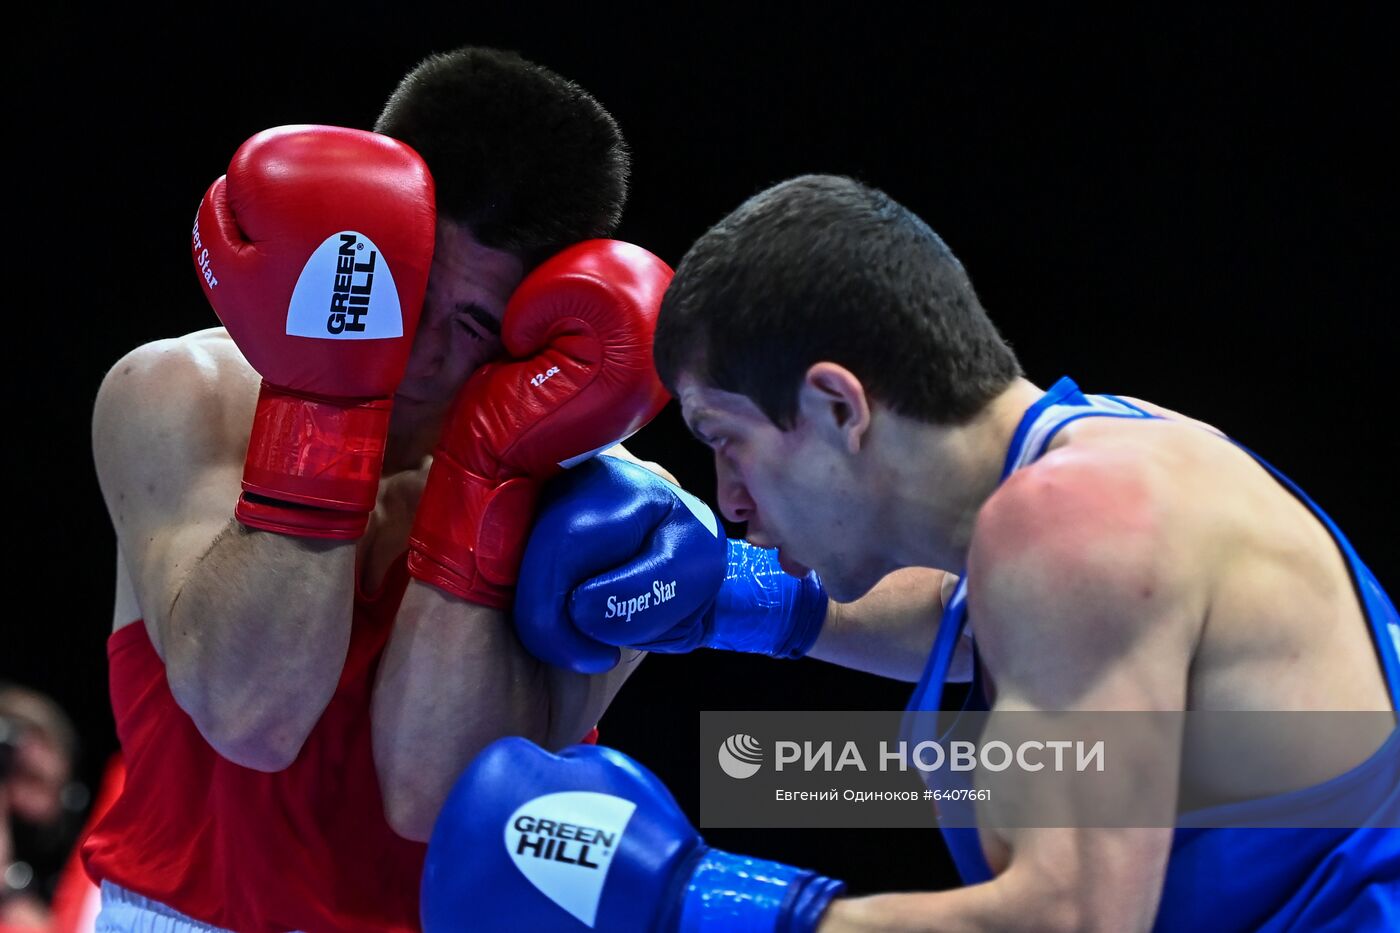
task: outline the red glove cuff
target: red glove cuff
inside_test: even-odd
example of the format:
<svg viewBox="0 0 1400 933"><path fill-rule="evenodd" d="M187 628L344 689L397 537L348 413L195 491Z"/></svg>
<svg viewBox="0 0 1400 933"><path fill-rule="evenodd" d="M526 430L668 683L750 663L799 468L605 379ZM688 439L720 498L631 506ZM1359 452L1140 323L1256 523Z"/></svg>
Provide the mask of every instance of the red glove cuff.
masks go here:
<svg viewBox="0 0 1400 933"><path fill-rule="evenodd" d="M539 482L522 476L496 481L474 474L441 448L437 448L410 537L408 568L412 576L471 602L498 608L507 608L513 603L513 592L539 490Z"/></svg>
<svg viewBox="0 0 1400 933"><path fill-rule="evenodd" d="M295 505L262 498L245 492L240 498L235 508L235 518L246 526L292 536L342 540L354 540L362 536L368 524L368 513L342 511Z"/></svg>
<svg viewBox="0 0 1400 933"><path fill-rule="evenodd" d="M288 534L316 537L358 537L375 505L392 403L390 399L355 401L323 399L276 387L262 382L248 448L242 486L246 493L295 505L279 511L274 504L241 499L236 514L242 523ZM358 531L348 531L357 522Z"/></svg>

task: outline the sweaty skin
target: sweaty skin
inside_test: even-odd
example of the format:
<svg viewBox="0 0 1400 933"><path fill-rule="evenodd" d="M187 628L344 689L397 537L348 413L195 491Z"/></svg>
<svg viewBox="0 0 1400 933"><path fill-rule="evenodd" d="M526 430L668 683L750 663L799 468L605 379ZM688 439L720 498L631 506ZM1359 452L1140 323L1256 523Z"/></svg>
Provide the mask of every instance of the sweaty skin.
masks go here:
<svg viewBox="0 0 1400 933"><path fill-rule="evenodd" d="M856 376L834 363L817 363L799 390L798 423L782 432L746 397L713 389L684 374L676 387L688 425L714 450L721 510L731 521L747 521L751 541L781 548L786 566L817 569L834 598L857 601L887 574L904 567L969 567L969 615L997 712L1019 710L1390 710L1390 705L1363 613L1339 550L1318 520L1247 454L1218 437L1209 427L1142 402L1168 421L1088 418L1065 427L1042 458L996 486L1015 425L1043 391L1019 379L967 426L943 427L902 418L870 400ZM1171 829L982 830L982 847L998 877L989 883L938 893L892 894L837 900L823 917L822 933L862 930L1123 930L1151 928L1171 843ZM837 605L812 653L829 661L910 679L925 661L931 636L903 611L847 616ZM1189 772L1182 777L1207 798L1288 791L1341 775L1375 750L1372 746L1349 760L1332 759L1246 773ZM1130 754L1145 774L1176 775L1181 764L1175 735L1146 736ZM1174 779L1143 788L1150 801L1170 807L1177 789ZM1094 799L1054 802L1092 813Z"/></svg>

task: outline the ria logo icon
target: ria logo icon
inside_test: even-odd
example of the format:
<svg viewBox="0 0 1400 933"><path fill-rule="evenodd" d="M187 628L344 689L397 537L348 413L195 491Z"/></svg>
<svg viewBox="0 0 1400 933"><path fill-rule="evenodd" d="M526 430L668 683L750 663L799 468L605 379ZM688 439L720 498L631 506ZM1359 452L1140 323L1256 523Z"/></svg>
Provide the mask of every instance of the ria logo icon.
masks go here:
<svg viewBox="0 0 1400 933"><path fill-rule="evenodd" d="M724 741L718 752L718 758L721 769L730 777L736 779L746 779L755 774L761 767L763 755L762 746L755 738L747 734L734 734Z"/></svg>

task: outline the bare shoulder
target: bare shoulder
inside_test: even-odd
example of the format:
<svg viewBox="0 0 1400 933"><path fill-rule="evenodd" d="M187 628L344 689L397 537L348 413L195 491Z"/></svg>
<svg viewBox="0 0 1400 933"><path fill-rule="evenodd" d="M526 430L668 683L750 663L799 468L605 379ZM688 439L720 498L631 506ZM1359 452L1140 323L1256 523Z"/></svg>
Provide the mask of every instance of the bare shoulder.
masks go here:
<svg viewBox="0 0 1400 933"><path fill-rule="evenodd" d="M242 456L259 380L221 327L146 343L125 354L106 374L96 397L93 415L93 448L100 476L131 457L179 469L179 465L200 466Z"/></svg>
<svg viewBox="0 0 1400 933"><path fill-rule="evenodd" d="M1130 575L1146 572L1161 560L1169 531L1169 490L1163 488L1155 470L1127 451L1067 449L1054 451L1032 465L1015 473L991 496L978 515L969 560L970 581L1005 578L997 591L1022 592L1031 597L1043 597L1047 588L1057 595L1091 588L1095 594L1125 586Z"/></svg>
<svg viewBox="0 0 1400 933"><path fill-rule="evenodd" d="M107 373L95 399L92 426L93 453L99 484L129 562L140 563L134 549L159 535L161 528L195 524L223 516L237 496L249 430L258 392L258 378L221 328L143 344L122 357Z"/></svg>
<svg viewBox="0 0 1400 933"><path fill-rule="evenodd" d="M156 340L139 346L128 352L113 365L104 378L98 397L99 408L106 401L140 403L140 411L177 413L231 398L240 386L251 385L256 390L258 378L223 328L211 328L176 337Z"/></svg>
<svg viewBox="0 0 1400 933"><path fill-rule="evenodd" d="M982 652L999 677L1037 694L1036 702L1067 707L1143 655L1147 644L1184 678L1195 626L1204 615L1205 593L1187 522L1181 511L1181 489L1165 465L1136 446L1088 446L1057 449L1009 478L985 504L977 519L969 555L969 606ZM1104 701L1133 708L1149 699L1120 694Z"/></svg>

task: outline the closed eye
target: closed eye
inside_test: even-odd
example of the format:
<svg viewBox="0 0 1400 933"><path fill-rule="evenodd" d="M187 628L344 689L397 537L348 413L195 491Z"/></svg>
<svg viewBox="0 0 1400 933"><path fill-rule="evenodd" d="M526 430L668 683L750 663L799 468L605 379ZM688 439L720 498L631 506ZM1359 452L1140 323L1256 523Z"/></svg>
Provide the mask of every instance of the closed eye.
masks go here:
<svg viewBox="0 0 1400 933"><path fill-rule="evenodd" d="M730 440L724 435L716 435L712 436L697 434L697 438L701 443L710 448L717 453L722 453Z"/></svg>
<svg viewBox="0 0 1400 933"><path fill-rule="evenodd" d="M712 447L716 441L701 431L698 427L687 425L691 433L699 442L708 447Z"/></svg>
<svg viewBox="0 0 1400 933"><path fill-rule="evenodd" d="M463 304L456 309L457 314L456 321L460 327L478 341L484 341L500 337L501 329L499 321L483 308L475 304Z"/></svg>

